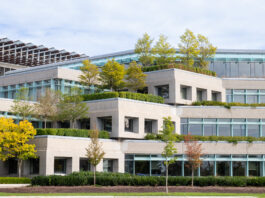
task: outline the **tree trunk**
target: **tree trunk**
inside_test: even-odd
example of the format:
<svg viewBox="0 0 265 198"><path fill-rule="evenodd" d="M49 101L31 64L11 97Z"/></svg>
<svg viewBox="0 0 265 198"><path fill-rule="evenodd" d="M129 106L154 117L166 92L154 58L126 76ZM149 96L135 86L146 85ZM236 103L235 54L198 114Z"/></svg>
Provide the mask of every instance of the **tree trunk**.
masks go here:
<svg viewBox="0 0 265 198"><path fill-rule="evenodd" d="M194 174L194 167L192 165L192 180L191 185L193 188L193 184Z"/></svg>
<svg viewBox="0 0 265 198"><path fill-rule="evenodd" d="M96 166L94 166L94 186L96 186Z"/></svg>
<svg viewBox="0 0 265 198"><path fill-rule="evenodd" d="M22 160L20 159L18 159L18 177L20 178L22 174Z"/></svg>
<svg viewBox="0 0 265 198"><path fill-rule="evenodd" d="M45 130L47 126L47 121L48 120L44 119L44 126Z"/></svg>
<svg viewBox="0 0 265 198"><path fill-rule="evenodd" d="M166 163L166 193L168 193L168 160Z"/></svg>

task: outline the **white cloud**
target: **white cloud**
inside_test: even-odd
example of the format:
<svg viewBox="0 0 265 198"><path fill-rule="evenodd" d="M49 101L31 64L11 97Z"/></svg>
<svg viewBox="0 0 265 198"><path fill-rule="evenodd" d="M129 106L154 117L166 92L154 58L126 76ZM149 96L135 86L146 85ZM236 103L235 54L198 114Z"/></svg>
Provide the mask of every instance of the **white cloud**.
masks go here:
<svg viewBox="0 0 265 198"><path fill-rule="evenodd" d="M171 43L176 47L179 40L179 36L188 28L192 30L196 33L200 33L208 36L211 41L220 48L254 48L261 49L265 47L265 43L263 38L265 34L265 29L263 25L265 16L265 2L261 0L184 0L86 0L44 0L40 1L32 0L14 0L10 1L0 0L1 5L0 10L0 36L16 40L20 40L50 47L94 55L123 50L132 49L137 39L146 31L155 38L162 33L168 36Z"/></svg>

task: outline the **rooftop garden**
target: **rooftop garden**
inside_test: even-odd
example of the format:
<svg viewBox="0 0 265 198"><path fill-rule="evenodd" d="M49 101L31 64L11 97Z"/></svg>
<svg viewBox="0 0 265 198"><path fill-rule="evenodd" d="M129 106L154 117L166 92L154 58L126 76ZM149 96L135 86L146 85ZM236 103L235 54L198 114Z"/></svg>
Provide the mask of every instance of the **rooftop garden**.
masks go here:
<svg viewBox="0 0 265 198"><path fill-rule="evenodd" d="M222 106L229 109L233 106L237 106L250 107L265 107L265 103L256 103L252 104L238 103L234 102L230 103L214 101L197 101L199 102L194 102L190 105L193 106Z"/></svg>
<svg viewBox="0 0 265 198"><path fill-rule="evenodd" d="M254 141L265 141L265 137L255 138L256 137L247 136L249 137L239 136L232 137L230 136L191 136L195 139L193 140L202 141L216 141L214 142L221 141L226 141L230 143L234 143L235 144L240 141L246 141L250 143ZM162 140L162 135L160 134L147 134L145 137L146 140ZM185 135L183 135L175 134L177 143L185 140Z"/></svg>
<svg viewBox="0 0 265 198"><path fill-rule="evenodd" d="M38 128L37 130L36 128L37 134L35 135L50 135L63 136L80 137L90 137L92 130L81 129L63 128ZM109 132L105 131L99 131L99 138L105 139L109 139L110 137Z"/></svg>
<svg viewBox="0 0 265 198"><path fill-rule="evenodd" d="M164 104L164 100L163 97L151 95L152 94L145 94L129 92L105 92L103 93L97 93L93 94L83 95L84 101L98 100L102 99L115 98L124 98L136 100L149 102L160 103Z"/></svg>
<svg viewBox="0 0 265 198"><path fill-rule="evenodd" d="M216 73L213 71L208 70L203 68L197 67L188 66L180 64L168 64L166 65L158 65L148 66L142 67L143 72L147 72L160 70L169 69L173 68L180 69L192 72L203 74L211 76L216 76Z"/></svg>

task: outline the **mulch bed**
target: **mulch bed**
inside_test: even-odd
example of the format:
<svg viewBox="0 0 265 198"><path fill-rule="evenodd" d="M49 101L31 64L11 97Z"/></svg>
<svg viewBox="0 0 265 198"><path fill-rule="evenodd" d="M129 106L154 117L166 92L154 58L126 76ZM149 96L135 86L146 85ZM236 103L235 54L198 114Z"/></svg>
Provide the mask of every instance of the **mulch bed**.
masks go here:
<svg viewBox="0 0 265 198"><path fill-rule="evenodd" d="M83 186L37 186L36 187L32 187L10 188L0 188L0 192L17 193L102 193L113 192L117 193L120 192L124 193L133 192L165 192L165 186L155 186L157 187L149 186L141 186L137 187L133 186L109 186L105 187ZM177 186L169 186L169 192L205 192L228 193L265 193L265 187L218 187L214 186L204 187Z"/></svg>

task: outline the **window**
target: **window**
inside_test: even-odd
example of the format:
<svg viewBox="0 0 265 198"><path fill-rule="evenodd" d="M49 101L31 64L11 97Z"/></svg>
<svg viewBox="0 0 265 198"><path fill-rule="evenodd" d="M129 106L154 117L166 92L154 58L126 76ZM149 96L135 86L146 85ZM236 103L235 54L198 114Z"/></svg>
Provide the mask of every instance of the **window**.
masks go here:
<svg viewBox="0 0 265 198"><path fill-rule="evenodd" d="M80 125L80 129L90 129L90 119L83 119L79 120Z"/></svg>
<svg viewBox="0 0 265 198"><path fill-rule="evenodd" d="M233 176L245 176L246 166L246 162L235 161L234 163L233 161Z"/></svg>
<svg viewBox="0 0 265 198"><path fill-rule="evenodd" d="M221 101L221 93L220 92L212 91L212 101Z"/></svg>
<svg viewBox="0 0 265 198"><path fill-rule="evenodd" d="M137 90L137 93L148 94L148 87L145 87L142 89Z"/></svg>
<svg viewBox="0 0 265 198"><path fill-rule="evenodd" d="M138 118L126 117L125 116L124 124L124 128L126 132L138 132Z"/></svg>
<svg viewBox="0 0 265 198"><path fill-rule="evenodd" d="M63 158L65 159L61 158L55 158L54 161L54 173L61 174L65 174L66 172L66 167L67 159Z"/></svg>
<svg viewBox="0 0 265 198"><path fill-rule="evenodd" d="M135 161L135 174L138 175L150 175L150 161Z"/></svg>
<svg viewBox="0 0 265 198"><path fill-rule="evenodd" d="M181 98L187 100L191 100L191 87L187 86L181 85L180 90L181 94L180 92L181 95Z"/></svg>
<svg viewBox="0 0 265 198"><path fill-rule="evenodd" d="M35 158L37 159L30 159L30 174L39 174L39 158Z"/></svg>
<svg viewBox="0 0 265 198"><path fill-rule="evenodd" d="M155 120L145 119L145 124L144 129L145 127L145 133L152 133L156 132L157 128L156 124L157 126L157 121Z"/></svg>
<svg viewBox="0 0 265 198"><path fill-rule="evenodd" d="M79 162L80 169L79 167L80 171L90 171L91 169L89 161L87 158L80 158L80 164Z"/></svg>
<svg viewBox="0 0 265 198"><path fill-rule="evenodd" d="M103 159L103 171L106 172L114 172L114 160L112 159Z"/></svg>
<svg viewBox="0 0 265 198"><path fill-rule="evenodd" d="M169 85L163 85L161 86L156 86L156 89L157 95L162 97L166 99L170 98L169 97Z"/></svg>
<svg viewBox="0 0 265 198"><path fill-rule="evenodd" d="M112 132L112 117L110 116L106 117L101 117L97 119L99 119L100 129L103 130L110 132Z"/></svg>
<svg viewBox="0 0 265 198"><path fill-rule="evenodd" d="M203 89L197 89L197 101L203 101L207 100L207 90Z"/></svg>
<svg viewBox="0 0 265 198"><path fill-rule="evenodd" d="M216 167L217 175L218 176L229 176L230 174L230 162L226 161L217 161L216 163L217 169Z"/></svg>
<svg viewBox="0 0 265 198"><path fill-rule="evenodd" d="M18 164L17 159L11 158L7 160L8 164L8 173L11 174L17 174L18 168Z"/></svg>
<svg viewBox="0 0 265 198"><path fill-rule="evenodd" d="M200 167L200 175L203 176L213 176L214 174L214 162L212 161L203 161Z"/></svg>
<svg viewBox="0 0 265 198"><path fill-rule="evenodd" d="M249 176L261 176L261 162L249 162Z"/></svg>

